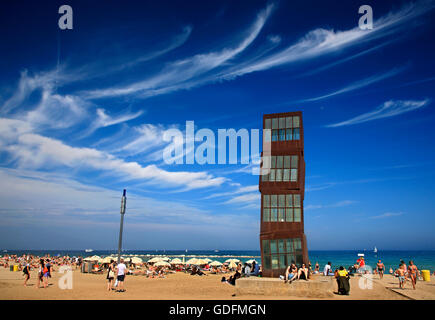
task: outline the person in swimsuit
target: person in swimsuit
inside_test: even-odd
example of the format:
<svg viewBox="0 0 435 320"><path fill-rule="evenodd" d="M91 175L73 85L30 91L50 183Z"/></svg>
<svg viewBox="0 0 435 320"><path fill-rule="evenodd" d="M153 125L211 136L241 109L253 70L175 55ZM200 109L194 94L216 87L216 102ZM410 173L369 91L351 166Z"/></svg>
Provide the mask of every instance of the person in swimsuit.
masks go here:
<svg viewBox="0 0 435 320"><path fill-rule="evenodd" d="M30 278L30 266L28 262L24 267L23 272L25 276L24 284L22 285L27 286L27 282Z"/></svg>
<svg viewBox="0 0 435 320"><path fill-rule="evenodd" d="M416 289L415 287L417 280L417 274L418 270L417 266L414 265L413 261L409 261L408 274L411 280L412 285L414 290Z"/></svg>
<svg viewBox="0 0 435 320"><path fill-rule="evenodd" d="M377 270L379 274L381 280L383 277L383 276L385 268L384 264L383 264L380 259L377 264Z"/></svg>
<svg viewBox="0 0 435 320"><path fill-rule="evenodd" d="M45 267L44 260L42 257L40 260L40 265L38 271L37 284L36 288L39 289L41 281L42 283L43 281L43 271Z"/></svg>
<svg viewBox="0 0 435 320"><path fill-rule="evenodd" d="M405 271L404 264L400 264L399 268L397 269L395 273L398 277L399 281L399 288L404 289L406 279L405 276Z"/></svg>

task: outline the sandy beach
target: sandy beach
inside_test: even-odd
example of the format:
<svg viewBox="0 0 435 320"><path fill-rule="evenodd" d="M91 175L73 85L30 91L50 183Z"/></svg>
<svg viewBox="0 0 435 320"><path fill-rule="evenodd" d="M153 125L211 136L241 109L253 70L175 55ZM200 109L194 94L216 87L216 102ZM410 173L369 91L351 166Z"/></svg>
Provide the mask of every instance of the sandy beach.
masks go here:
<svg viewBox="0 0 435 320"><path fill-rule="evenodd" d="M235 295L236 287L220 282L222 275L192 276L185 273L168 274L166 278L147 278L143 276L127 276L125 284L127 291L123 293L111 292L106 291L106 275L86 274L82 273L78 270L73 270L73 289L59 289L58 282L62 274L55 272L49 283L49 287L36 289L36 271L32 271L27 288L23 286L23 277L21 272L12 272L3 267L0 271L0 300L36 300L40 299L67 300L118 300L129 299L152 300L211 300L215 299L230 300L244 299L249 300L280 300L284 299L299 300L304 300L312 298L285 296L246 295ZM407 282L405 290L398 289L398 279L386 274L381 282L375 275L373 283L373 289L369 290L360 289L358 285L358 277L351 277L351 292L349 296L334 295L333 297L324 299L343 300L353 299L364 300L396 300L419 299L435 299L435 282L433 276L430 282L417 281L417 290L413 290L411 284Z"/></svg>

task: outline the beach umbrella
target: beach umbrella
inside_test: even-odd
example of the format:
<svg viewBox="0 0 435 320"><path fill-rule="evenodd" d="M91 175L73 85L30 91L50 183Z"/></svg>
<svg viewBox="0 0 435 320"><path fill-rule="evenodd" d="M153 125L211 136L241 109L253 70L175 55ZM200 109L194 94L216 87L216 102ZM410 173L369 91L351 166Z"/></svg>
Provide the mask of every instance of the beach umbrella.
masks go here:
<svg viewBox="0 0 435 320"><path fill-rule="evenodd" d="M222 263L218 261L214 261L210 263L210 266L221 266L222 264Z"/></svg>
<svg viewBox="0 0 435 320"><path fill-rule="evenodd" d="M168 257L162 257L161 260L165 261L169 261L171 259Z"/></svg>
<svg viewBox="0 0 435 320"><path fill-rule="evenodd" d="M183 262L178 258L176 258L172 260L171 259L170 264L183 264Z"/></svg>
<svg viewBox="0 0 435 320"><path fill-rule="evenodd" d="M245 262L248 264L252 264L255 260L256 264L258 262L254 259L252 259Z"/></svg>
<svg viewBox="0 0 435 320"><path fill-rule="evenodd" d="M115 260L113 259L109 256L107 257L106 257L103 259L102 259L101 263L110 263L111 260Z"/></svg>
<svg viewBox="0 0 435 320"><path fill-rule="evenodd" d="M143 260L141 258L137 257L132 257L131 259L133 264L139 264L143 263Z"/></svg>
<svg viewBox="0 0 435 320"><path fill-rule="evenodd" d="M187 262L186 260L186 264L197 264L197 260L199 259L193 258L189 259Z"/></svg>
<svg viewBox="0 0 435 320"><path fill-rule="evenodd" d="M235 262L236 263L241 261L238 259L231 258L233 259L228 259L224 262L232 263L230 262Z"/></svg>
<svg viewBox="0 0 435 320"><path fill-rule="evenodd" d="M157 267L164 266L171 266L171 264L167 262L163 261L160 261L156 263L155 266L159 266Z"/></svg>
<svg viewBox="0 0 435 320"><path fill-rule="evenodd" d="M212 261L212 259L207 258L203 259L208 263Z"/></svg>
<svg viewBox="0 0 435 320"><path fill-rule="evenodd" d="M92 257L86 257L88 258L84 258L84 261L93 261Z"/></svg>
<svg viewBox="0 0 435 320"><path fill-rule="evenodd" d="M208 262L204 259L197 259L196 263L194 264L201 265L206 265Z"/></svg>
<svg viewBox="0 0 435 320"><path fill-rule="evenodd" d="M162 261L163 260L159 257L155 257L147 261L150 263L154 263Z"/></svg>
<svg viewBox="0 0 435 320"><path fill-rule="evenodd" d="M231 261L228 266L228 268L232 269L237 268L237 266L236 262L232 261Z"/></svg>

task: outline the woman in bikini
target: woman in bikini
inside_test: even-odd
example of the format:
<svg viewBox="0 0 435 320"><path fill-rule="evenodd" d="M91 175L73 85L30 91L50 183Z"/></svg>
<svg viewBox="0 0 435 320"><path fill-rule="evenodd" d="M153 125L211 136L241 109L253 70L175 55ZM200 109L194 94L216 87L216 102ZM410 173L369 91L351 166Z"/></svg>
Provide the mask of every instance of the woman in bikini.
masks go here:
<svg viewBox="0 0 435 320"><path fill-rule="evenodd" d="M417 273L418 269L417 266L414 265L413 261L409 261L408 272L408 274L411 280L412 285L414 290L416 289L415 287L417 279Z"/></svg>

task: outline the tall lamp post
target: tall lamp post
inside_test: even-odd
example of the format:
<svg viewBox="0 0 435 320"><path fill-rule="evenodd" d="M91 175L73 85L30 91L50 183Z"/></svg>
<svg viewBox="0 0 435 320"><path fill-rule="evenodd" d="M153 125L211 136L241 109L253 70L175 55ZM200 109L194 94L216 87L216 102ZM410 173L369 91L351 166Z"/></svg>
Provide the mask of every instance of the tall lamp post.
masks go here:
<svg viewBox="0 0 435 320"><path fill-rule="evenodd" d="M118 258L117 262L118 264L120 263L121 253L122 242L123 224L125 211L126 205L126 189L123 190L123 195L121 201L121 207L120 212L121 216L120 225L119 239L118 248Z"/></svg>

